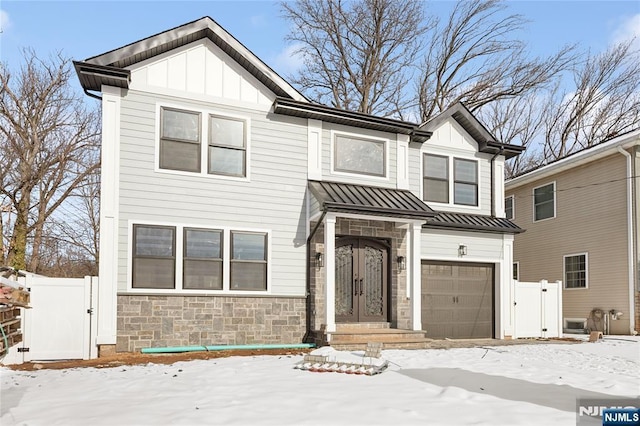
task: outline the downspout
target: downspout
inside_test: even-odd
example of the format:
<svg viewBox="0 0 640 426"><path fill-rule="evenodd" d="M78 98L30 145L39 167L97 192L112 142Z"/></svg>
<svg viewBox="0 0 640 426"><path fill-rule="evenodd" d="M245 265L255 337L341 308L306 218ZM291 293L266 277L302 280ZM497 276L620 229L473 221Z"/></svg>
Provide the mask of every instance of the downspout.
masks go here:
<svg viewBox="0 0 640 426"><path fill-rule="evenodd" d="M505 147L501 146L497 153L493 155L490 161L490 173L491 179L490 177L491 183L490 181L491 189L491 216L495 218L496 212L495 204L494 183L495 179L494 164L495 159L504 152L504 148Z"/></svg>
<svg viewBox="0 0 640 426"><path fill-rule="evenodd" d="M303 341L307 341L310 337L311 333L311 267L311 247L310 245L312 240L320 226L323 222L324 217L326 216L327 212L326 207L318 221L313 229L310 233L307 239L306 244L307 248L306 263L307 266L306 271L306 332Z"/></svg>
<svg viewBox="0 0 640 426"><path fill-rule="evenodd" d="M634 291L635 287L634 282L634 266L635 262L633 254L633 219L632 202L633 198L632 177L632 159L631 154L627 152L619 146L617 148L618 152L626 157L627 173L626 172L627 184L627 209L628 251L628 269L629 301L629 317L630 333L633 334L635 327L635 310Z"/></svg>

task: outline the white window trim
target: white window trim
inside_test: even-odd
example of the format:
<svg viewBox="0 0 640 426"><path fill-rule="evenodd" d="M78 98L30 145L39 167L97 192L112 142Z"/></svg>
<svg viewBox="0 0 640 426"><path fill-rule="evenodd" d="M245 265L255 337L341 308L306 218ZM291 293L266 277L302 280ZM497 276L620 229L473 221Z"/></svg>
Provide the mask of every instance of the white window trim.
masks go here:
<svg viewBox="0 0 640 426"><path fill-rule="evenodd" d="M332 175L357 177L369 180L389 181L390 169L389 171L390 159L390 147L391 143L389 139L354 133L334 130L330 130L330 172ZM385 159L385 176L379 176L363 173L340 171L335 171L335 140L336 136L344 136L384 143Z"/></svg>
<svg viewBox="0 0 640 426"><path fill-rule="evenodd" d="M441 151L421 150L420 153L420 183L419 187L420 195L420 199L424 202L437 207L450 207L475 210L481 210L482 189L483 190L481 179L481 159L474 156L466 155L462 154L458 155L447 153ZM449 203L444 203L424 200L424 154L439 156L448 158L449 176ZM478 190L477 197L478 205L456 204L454 200L455 191L454 193L454 161L455 159L475 161L477 165Z"/></svg>
<svg viewBox="0 0 640 426"><path fill-rule="evenodd" d="M575 253L571 254L563 255L563 266L562 264L563 272L563 284L564 290L572 291L575 290L584 290L589 288L589 259L588 252L583 252L581 253ZM566 264L565 259L568 257L582 256L583 254L585 257L585 287L579 287L571 288L567 287L566 272Z"/></svg>
<svg viewBox="0 0 640 426"><path fill-rule="evenodd" d="M236 114L231 114L225 111L214 109L210 109L192 105L168 102L156 102L155 121L155 139L154 143L155 149L154 171L159 173L193 177L201 177L215 179L248 182L250 181L251 166L251 121L250 117ZM200 155L200 172L189 172L177 170L161 169L159 165L160 159L160 136L161 112L162 108L171 108L200 114L200 146L201 150ZM245 168L246 176L233 176L214 174L208 173L208 145L209 115L232 119L241 120L246 123L246 149Z"/></svg>
<svg viewBox="0 0 640 426"><path fill-rule="evenodd" d="M510 195L510 196L505 197L505 218L507 218L506 211L506 201L507 199L511 199L512 209L512 217L508 220L515 220L516 216L515 201L515 197L514 195Z"/></svg>
<svg viewBox="0 0 640 426"><path fill-rule="evenodd" d="M181 295L207 294L214 295L272 295L271 279L272 265L272 231L268 229L209 225L166 222L143 220L128 220L127 250L127 293L136 294ZM175 227L175 257L176 261L175 270L175 289L136 288L132 287L133 245L133 225L149 225ZM210 229L222 231L223 245L223 290L191 289L182 288L183 283L184 241L184 228ZM230 290L230 265L231 261L230 244L231 231L263 233L267 235L267 265L266 290Z"/></svg>
<svg viewBox="0 0 640 426"><path fill-rule="evenodd" d="M553 219L556 217L557 209L556 185L556 181L552 181L541 185L534 187L531 194L532 198L532 221L535 223ZM535 194L535 190L547 186L551 184L553 185L553 216L548 218L540 219L536 219L536 211Z"/></svg>
<svg viewBox="0 0 640 426"><path fill-rule="evenodd" d="M520 281L520 263L519 261L516 261L512 262L512 274L511 272L512 279L514 279L518 281ZM514 264L517 268L517 274L516 278L513 278L513 268Z"/></svg>

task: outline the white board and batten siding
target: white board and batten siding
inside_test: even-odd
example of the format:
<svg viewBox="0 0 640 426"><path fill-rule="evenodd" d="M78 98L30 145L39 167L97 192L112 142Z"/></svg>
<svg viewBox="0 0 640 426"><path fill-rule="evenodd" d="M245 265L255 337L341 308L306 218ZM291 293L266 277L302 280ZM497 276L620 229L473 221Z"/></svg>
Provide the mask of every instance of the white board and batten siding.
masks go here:
<svg viewBox="0 0 640 426"><path fill-rule="evenodd" d="M409 147L410 151L409 160L409 176L410 190L421 199L423 195L423 158L425 153L463 159L474 160L478 162L478 194L479 206L470 206L454 205L452 195L450 204L434 203L428 203L434 210L484 215L491 215L491 154L479 153L477 144L473 139L454 119L450 118L433 131L431 138L422 144L411 143ZM453 170L452 163L450 159L449 178L451 183L453 180Z"/></svg>
<svg viewBox="0 0 640 426"><path fill-rule="evenodd" d="M131 236L130 230L133 223L151 223L168 225L264 231L269 233L269 255L270 295L301 296L305 294L306 189L307 185L307 120L270 114L269 110L273 99L271 92L210 42L205 40L175 50L170 53L138 65L132 73L131 88L122 99L119 167L118 292L130 291L129 277ZM245 118L248 124L248 178L233 179L209 175L159 170L157 163L159 110L164 105L202 112L204 118L209 113Z"/></svg>

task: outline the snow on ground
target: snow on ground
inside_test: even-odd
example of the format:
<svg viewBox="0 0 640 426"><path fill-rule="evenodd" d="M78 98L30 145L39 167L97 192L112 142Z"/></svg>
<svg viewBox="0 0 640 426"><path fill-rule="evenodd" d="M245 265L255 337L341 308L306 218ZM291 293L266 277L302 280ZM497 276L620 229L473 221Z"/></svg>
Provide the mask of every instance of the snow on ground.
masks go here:
<svg viewBox="0 0 640 426"><path fill-rule="evenodd" d="M384 373L373 376L310 372L292 368L303 356L264 356L223 358L183 362L167 365L126 366L106 369L78 368L64 370L14 371L0 367L0 425L11 425L322 425L468 425L505 425L576 425L575 397L638 397L640 393L640 337L619 336L594 343L566 344L538 344L438 350L384 350L381 356L391 364ZM354 354L332 353L323 348L321 354L354 358Z"/></svg>

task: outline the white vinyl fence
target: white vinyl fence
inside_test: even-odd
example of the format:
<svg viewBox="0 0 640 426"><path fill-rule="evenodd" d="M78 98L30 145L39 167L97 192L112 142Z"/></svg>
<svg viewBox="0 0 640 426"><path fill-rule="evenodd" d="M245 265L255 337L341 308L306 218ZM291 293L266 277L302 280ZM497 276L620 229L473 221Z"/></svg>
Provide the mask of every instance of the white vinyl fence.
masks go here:
<svg viewBox="0 0 640 426"><path fill-rule="evenodd" d="M538 282L525 282L513 281L514 291L514 338L544 338L561 337L563 328L562 305L562 282L558 281L550 283L545 280Z"/></svg>
<svg viewBox="0 0 640 426"><path fill-rule="evenodd" d="M30 309L22 308L22 323L23 341L12 348L2 362L6 364L18 364L29 361L37 361L71 359L90 359L97 358L97 348L95 344L97 331L97 292L98 278L89 276L82 278L54 278L32 275L28 275L17 280L30 291Z"/></svg>

